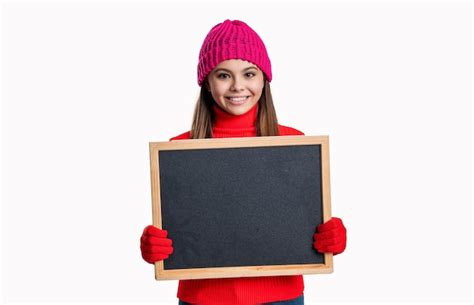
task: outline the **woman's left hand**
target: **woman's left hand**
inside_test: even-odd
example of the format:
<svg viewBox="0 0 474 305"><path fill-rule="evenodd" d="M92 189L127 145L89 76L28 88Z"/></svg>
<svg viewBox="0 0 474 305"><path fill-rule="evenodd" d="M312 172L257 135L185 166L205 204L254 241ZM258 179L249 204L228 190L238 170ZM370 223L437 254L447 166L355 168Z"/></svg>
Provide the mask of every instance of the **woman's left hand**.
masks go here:
<svg viewBox="0 0 474 305"><path fill-rule="evenodd" d="M342 253L346 247L346 229L341 219L336 217L333 217L328 221L322 224L318 225L316 232L313 237L314 239L313 247L319 252L324 253L332 253L335 255Z"/></svg>

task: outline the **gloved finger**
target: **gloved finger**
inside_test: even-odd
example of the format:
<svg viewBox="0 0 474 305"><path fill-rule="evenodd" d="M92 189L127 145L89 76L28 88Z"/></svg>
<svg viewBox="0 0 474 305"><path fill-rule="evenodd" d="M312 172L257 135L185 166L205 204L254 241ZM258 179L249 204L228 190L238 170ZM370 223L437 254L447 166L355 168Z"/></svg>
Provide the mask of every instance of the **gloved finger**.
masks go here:
<svg viewBox="0 0 474 305"><path fill-rule="evenodd" d="M320 239L325 239L337 237L346 235L346 229L344 228L337 228L332 230L321 232L316 233L312 236L315 240Z"/></svg>
<svg viewBox="0 0 474 305"><path fill-rule="evenodd" d="M174 250L173 247L169 247L153 246L141 246L141 249L142 253L151 254L164 254L168 255L172 253L173 253Z"/></svg>
<svg viewBox="0 0 474 305"><path fill-rule="evenodd" d="M339 254L339 253L343 252L346 246L345 242L340 244L332 245L333 246L328 246L324 248L324 252L333 253L335 255Z"/></svg>
<svg viewBox="0 0 474 305"><path fill-rule="evenodd" d="M172 240L168 238L158 238L151 236L146 236L141 239L141 244L145 245L156 246L171 246L172 244Z"/></svg>
<svg viewBox="0 0 474 305"><path fill-rule="evenodd" d="M315 245L316 243L313 245L316 250L321 253L329 253L338 254L344 251L346 244L345 242L335 244L326 246L319 246Z"/></svg>
<svg viewBox="0 0 474 305"><path fill-rule="evenodd" d="M168 234L167 230L163 230L155 227L152 225L148 225L144 230L142 236L152 236L160 238L166 238Z"/></svg>
<svg viewBox="0 0 474 305"><path fill-rule="evenodd" d="M343 227L345 227L344 226L341 219L336 217L333 217L328 221L322 224L318 225L317 230L317 231L322 232L327 231L338 228Z"/></svg>
<svg viewBox="0 0 474 305"><path fill-rule="evenodd" d="M345 236L340 236L336 237L327 239L320 239L315 241L314 244L316 249L320 249L324 247L345 243L346 239Z"/></svg>
<svg viewBox="0 0 474 305"><path fill-rule="evenodd" d="M152 264L158 261L160 261L168 258L170 256L163 254L142 254L143 259L149 263Z"/></svg>

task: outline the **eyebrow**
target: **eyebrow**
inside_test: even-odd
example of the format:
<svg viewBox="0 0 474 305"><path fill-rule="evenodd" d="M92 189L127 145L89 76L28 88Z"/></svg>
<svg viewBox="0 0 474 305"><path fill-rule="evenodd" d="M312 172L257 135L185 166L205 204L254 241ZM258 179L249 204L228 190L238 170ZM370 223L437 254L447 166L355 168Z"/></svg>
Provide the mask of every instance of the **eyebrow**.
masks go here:
<svg viewBox="0 0 474 305"><path fill-rule="evenodd" d="M252 69L258 70L259 69L255 66L250 66L252 67L248 67L242 70L242 71L246 71ZM221 70L226 71L231 73L232 71L229 70L224 68L219 68L214 72L217 72Z"/></svg>

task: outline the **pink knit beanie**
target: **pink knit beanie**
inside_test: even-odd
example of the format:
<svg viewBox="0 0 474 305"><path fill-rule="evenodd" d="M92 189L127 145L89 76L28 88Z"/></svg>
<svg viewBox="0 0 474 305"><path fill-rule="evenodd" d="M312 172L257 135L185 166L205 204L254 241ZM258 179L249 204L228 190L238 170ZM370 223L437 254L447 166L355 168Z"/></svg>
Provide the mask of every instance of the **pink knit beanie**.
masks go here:
<svg viewBox="0 0 474 305"><path fill-rule="evenodd" d="M199 61L197 69L199 87L206 77L220 62L230 59L241 59L251 62L261 69L265 74L269 83L272 78L271 63L267 53L266 48L263 42L256 32L245 23L238 20L227 20L214 26L207 35L202 45L199 55Z"/></svg>

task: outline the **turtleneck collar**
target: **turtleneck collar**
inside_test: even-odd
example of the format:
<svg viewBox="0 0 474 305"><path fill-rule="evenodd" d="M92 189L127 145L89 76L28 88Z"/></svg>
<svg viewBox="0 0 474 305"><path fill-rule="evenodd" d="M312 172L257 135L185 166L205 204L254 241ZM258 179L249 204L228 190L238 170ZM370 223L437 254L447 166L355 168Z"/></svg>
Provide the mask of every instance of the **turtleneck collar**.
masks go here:
<svg viewBox="0 0 474 305"><path fill-rule="evenodd" d="M246 113L239 115L234 115L227 112L221 108L218 104L214 102L213 106L213 111L215 115L214 128L235 129L251 128L255 128L256 124L256 120L258 111L258 102L250 109Z"/></svg>

